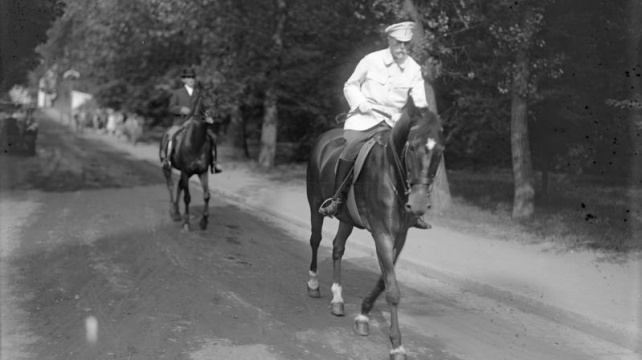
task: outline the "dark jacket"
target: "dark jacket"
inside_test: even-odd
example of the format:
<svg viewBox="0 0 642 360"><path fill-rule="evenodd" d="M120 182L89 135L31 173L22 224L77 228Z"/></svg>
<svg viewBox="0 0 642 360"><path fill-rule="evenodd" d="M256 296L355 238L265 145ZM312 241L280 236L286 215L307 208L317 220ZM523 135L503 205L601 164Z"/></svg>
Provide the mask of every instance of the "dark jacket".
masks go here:
<svg viewBox="0 0 642 360"><path fill-rule="evenodd" d="M174 117L174 125L180 125L186 121L189 116L185 116L181 114L180 109L184 106L192 110L190 115L194 115L201 119L203 118L205 109L202 99L198 101L202 91L199 86L195 86L194 90L191 96L188 93L184 86L173 91L170 101L169 108L170 113L172 113Z"/></svg>

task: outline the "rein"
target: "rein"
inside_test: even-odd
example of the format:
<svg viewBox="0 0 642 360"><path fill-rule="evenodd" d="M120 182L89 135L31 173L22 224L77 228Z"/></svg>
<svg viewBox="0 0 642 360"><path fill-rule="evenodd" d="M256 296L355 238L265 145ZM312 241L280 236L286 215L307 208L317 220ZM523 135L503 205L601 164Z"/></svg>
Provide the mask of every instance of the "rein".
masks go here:
<svg viewBox="0 0 642 360"><path fill-rule="evenodd" d="M389 148L391 149L393 156L395 167L404 187L404 193L405 195L409 194L410 190L410 186L406 175L407 171L407 165L405 170L394 145L393 138L391 135L389 138ZM402 156L404 156L407 150L408 145L407 141L402 152Z"/></svg>
<svg viewBox="0 0 642 360"><path fill-rule="evenodd" d="M404 195L408 195L411 191L411 187L416 184L429 186L427 194L429 197L432 189L431 185L433 184L436 173L425 177L414 179L410 179L408 176L410 166L408 166L408 157L409 147L408 142L406 142L402 151L403 162L397 153L392 136L389 136L388 146L392 152L395 168L398 175L401 178L404 190Z"/></svg>
<svg viewBox="0 0 642 360"><path fill-rule="evenodd" d="M335 117L335 121L339 124L343 123L344 122L351 116L359 112L359 111L358 107L354 110L349 112L344 112L340 113ZM393 116L385 112L375 108L373 108L372 111L381 115L389 119Z"/></svg>

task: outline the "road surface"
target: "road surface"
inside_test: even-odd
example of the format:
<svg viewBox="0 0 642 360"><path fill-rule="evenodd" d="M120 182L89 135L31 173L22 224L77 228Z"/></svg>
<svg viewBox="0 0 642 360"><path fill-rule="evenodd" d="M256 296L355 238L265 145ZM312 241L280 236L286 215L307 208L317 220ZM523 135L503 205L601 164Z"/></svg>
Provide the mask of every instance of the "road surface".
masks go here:
<svg viewBox="0 0 642 360"><path fill-rule="evenodd" d="M335 317L330 314L331 255L326 249L320 253L321 299L308 298L305 287L310 252L305 231L264 214L256 213L232 200L214 196L210 203L210 227L185 233L168 215L168 196L160 168L132 157L101 142L78 136L58 123L42 121L36 157L13 157L0 155L0 325L0 360L40 359L275 359L338 359L371 360L388 358L388 316L385 301L379 300L371 316L371 335L363 338L352 333L352 323L362 298L378 279L378 264L371 256L353 257L344 264L344 295L347 317ZM571 329L528 312L459 289L422 273L404 275L400 312L403 340L409 359L479 360L542 360L639 359L639 355L576 329ZM192 214L195 226L202 202L199 190L194 186Z"/></svg>

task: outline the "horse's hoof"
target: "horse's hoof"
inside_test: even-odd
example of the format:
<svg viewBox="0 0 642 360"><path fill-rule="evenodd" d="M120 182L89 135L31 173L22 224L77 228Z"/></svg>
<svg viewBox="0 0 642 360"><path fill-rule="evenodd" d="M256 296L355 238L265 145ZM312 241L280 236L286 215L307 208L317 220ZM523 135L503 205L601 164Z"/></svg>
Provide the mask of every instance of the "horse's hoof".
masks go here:
<svg viewBox="0 0 642 360"><path fill-rule="evenodd" d="M391 353L390 356L390 360L407 360L407 355L404 353Z"/></svg>
<svg viewBox="0 0 642 360"><path fill-rule="evenodd" d="M201 230L206 230L208 223L207 219L201 219L200 223L199 221L199 226Z"/></svg>
<svg viewBox="0 0 642 360"><path fill-rule="evenodd" d="M344 310L344 303L340 303L339 302L335 303L332 303L331 306L331 313L336 316L343 316L345 315Z"/></svg>
<svg viewBox="0 0 642 360"><path fill-rule="evenodd" d="M311 288L308 284L307 286L307 290L310 297L315 298L319 298L320 296L320 291L319 287L315 288Z"/></svg>
<svg viewBox="0 0 642 360"><path fill-rule="evenodd" d="M190 230L190 225L188 223L184 223L182 228L184 232L189 232Z"/></svg>
<svg viewBox="0 0 642 360"><path fill-rule="evenodd" d="M362 336L368 336L369 334L369 323L367 319L362 319L358 317L355 321L354 327L353 329L355 333L356 334Z"/></svg>
<svg viewBox="0 0 642 360"><path fill-rule="evenodd" d="M407 357L405 349L404 350L403 346L401 346L398 348L390 351L390 360L407 360Z"/></svg>

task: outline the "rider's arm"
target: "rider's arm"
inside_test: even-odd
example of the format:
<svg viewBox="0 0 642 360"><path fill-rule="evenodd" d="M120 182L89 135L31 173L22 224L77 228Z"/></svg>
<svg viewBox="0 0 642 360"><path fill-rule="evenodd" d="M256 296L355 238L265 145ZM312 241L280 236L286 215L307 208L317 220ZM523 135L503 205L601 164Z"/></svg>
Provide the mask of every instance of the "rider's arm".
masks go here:
<svg viewBox="0 0 642 360"><path fill-rule="evenodd" d="M182 107L184 106L180 104L180 99L178 93L178 91L174 91L170 99L169 110L173 115L178 116L182 115L181 110Z"/></svg>
<svg viewBox="0 0 642 360"><path fill-rule="evenodd" d="M412 79L409 93L413 100L416 107L421 108L429 107L428 106L426 95L426 87L430 87L430 91L432 88L429 84L425 83L420 70L415 73Z"/></svg>
<svg viewBox="0 0 642 360"><path fill-rule="evenodd" d="M361 91L361 86L366 79L367 72L368 68L368 64L366 59L362 59L356 67L354 72L344 84L344 95L350 107L351 111L353 111L358 107L364 103L367 103L367 100L365 96Z"/></svg>

